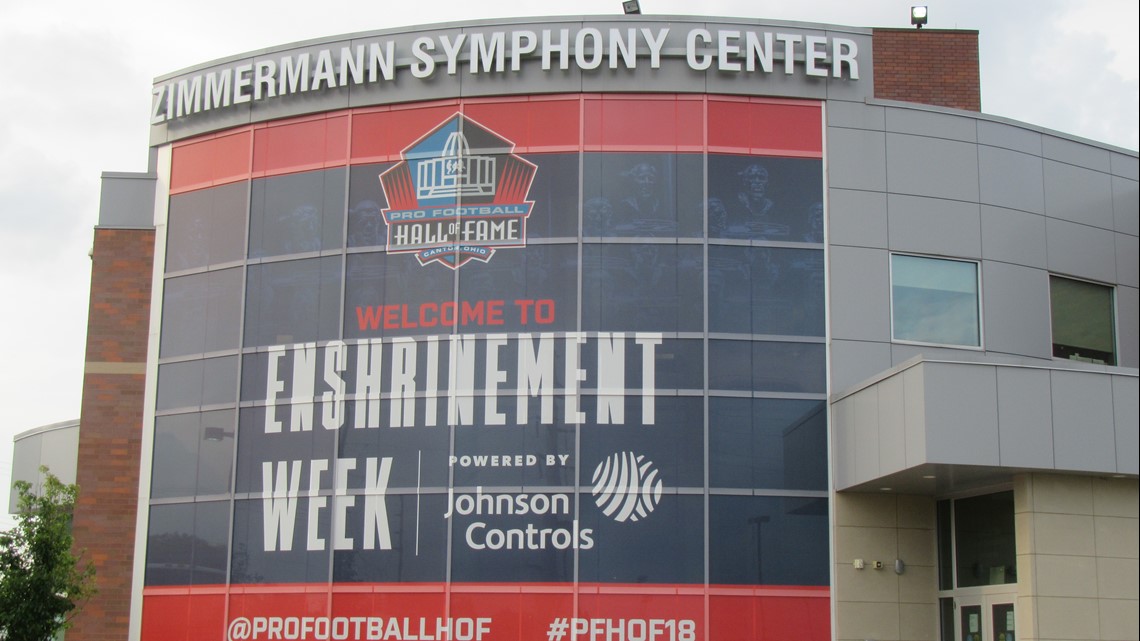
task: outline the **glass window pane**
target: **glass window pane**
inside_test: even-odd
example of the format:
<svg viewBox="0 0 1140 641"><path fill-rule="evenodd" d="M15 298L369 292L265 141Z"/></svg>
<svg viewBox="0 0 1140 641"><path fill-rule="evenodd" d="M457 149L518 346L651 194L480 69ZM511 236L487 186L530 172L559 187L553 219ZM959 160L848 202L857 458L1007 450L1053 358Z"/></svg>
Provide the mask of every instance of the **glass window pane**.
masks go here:
<svg viewBox="0 0 1140 641"><path fill-rule="evenodd" d="M576 548L585 548L590 533L578 527L573 493L545 491L533 492L493 492L484 488L455 492L455 505L450 516L452 531L452 580L458 582L503 582L510 581L567 583L573 581L573 566ZM527 505L525 516L515 512L515 504ZM429 519L438 520L437 511Z"/></svg>
<svg viewBox="0 0 1140 641"><path fill-rule="evenodd" d="M192 413L157 417L155 423L154 460L151 493L151 498L168 498L224 494L229 492L235 429L234 422L235 410L220 410L203 413Z"/></svg>
<svg viewBox="0 0 1140 641"><path fill-rule="evenodd" d="M651 425L642 424L637 418L641 413L641 398L626 397L626 420L624 424L600 424L595 421L588 422L581 427L581 475L585 483L592 482L592 477L617 454L631 453L644 457L643 464L651 464L665 485L671 487L701 487L703 483L703 399L699 397L674 397L660 396L655 398L655 422ZM592 398L584 397L584 402L591 404Z"/></svg>
<svg viewBox="0 0 1140 641"><path fill-rule="evenodd" d="M940 633L940 641L955 641L955 622L954 617L955 613L954 598L949 597L939 599Z"/></svg>
<svg viewBox="0 0 1140 641"><path fill-rule="evenodd" d="M954 500L954 520L957 578L957 588L1014 583L1017 579L1013 502L1012 491Z"/></svg>
<svg viewBox="0 0 1140 641"><path fill-rule="evenodd" d="M893 337L897 340L953 345L980 346L980 330L977 264L972 262L948 260L902 255L891 255Z"/></svg>
<svg viewBox="0 0 1140 641"><path fill-rule="evenodd" d="M387 227L381 212L388 205L381 184L379 176L391 167L392 163L381 163L355 166L350 170L348 225L348 247L385 247L387 243Z"/></svg>
<svg viewBox="0 0 1140 641"><path fill-rule="evenodd" d="M156 409L165 410L187 407L200 407L203 385L203 361L199 360L161 364L158 368L158 377Z"/></svg>
<svg viewBox="0 0 1140 641"><path fill-rule="evenodd" d="M305 491L308 475L306 470L301 497L275 497L271 501L291 504L291 509L284 506L267 508L262 498L234 501L233 546L231 553L231 583L322 583L328 581L330 573L331 496L309 497ZM271 519L266 527L265 518ZM314 510L313 519L308 515Z"/></svg>
<svg viewBox="0 0 1140 641"><path fill-rule="evenodd" d="M345 184L345 168L335 169L278 176L254 181L252 185L249 255L254 258L340 248L344 216Z"/></svg>
<svg viewBox="0 0 1140 641"><path fill-rule="evenodd" d="M709 388L714 390L761 391L803 393L822 393L826 391L825 346L819 343L811 343L716 340L709 340Z"/></svg>
<svg viewBox="0 0 1140 641"><path fill-rule="evenodd" d="M576 237L578 233L578 154L532 154L524 157L537 166L527 201L535 203L526 224L527 238L559 238Z"/></svg>
<svg viewBox="0 0 1140 641"><path fill-rule="evenodd" d="M222 404L235 402L238 370L236 355L209 359L179 362L160 365L159 369L156 408L161 410Z"/></svg>
<svg viewBox="0 0 1140 641"><path fill-rule="evenodd" d="M337 255L318 258L252 265L248 268L248 276L245 325L245 346L272 345L338 338L340 321L341 258Z"/></svg>
<svg viewBox="0 0 1140 641"><path fill-rule="evenodd" d="M208 272L175 278L166 278L163 288L162 324L160 344L160 357L176 356L204 352L205 339L201 313L205 309L208 296Z"/></svg>
<svg viewBox="0 0 1140 641"><path fill-rule="evenodd" d="M239 344L240 334L242 283L243 274L240 268L210 272L208 276L205 318L202 320L200 310L197 316L198 322L202 323L205 329L204 344L204 351L209 352L237 348Z"/></svg>
<svg viewBox="0 0 1140 641"><path fill-rule="evenodd" d="M488 263L470 262L458 272L460 320L471 318L460 331L479 331L478 327L483 326L483 331L533 332L572 331L577 323L576 291L577 290L577 245L534 245L521 249L503 249ZM428 265L421 269L438 269L437 265ZM541 315L537 305L543 304ZM399 257L404 260L414 260L409 257ZM441 333L438 328L432 333Z"/></svg>
<svg viewBox="0 0 1140 641"><path fill-rule="evenodd" d="M721 496L710 496L709 513L709 581L714 584L801 585L827 585L829 581L828 560L828 506L825 498Z"/></svg>
<svg viewBox="0 0 1140 641"><path fill-rule="evenodd" d="M709 155L708 234L710 238L771 240L819 243L823 241L822 162L814 159L766 158L743 156Z"/></svg>
<svg viewBox="0 0 1140 641"><path fill-rule="evenodd" d="M238 356L228 356L203 360L202 406L231 403L237 399Z"/></svg>
<svg viewBox="0 0 1140 641"><path fill-rule="evenodd" d="M991 608L991 620L992 632L991 639L998 641L1012 641L1015 637L1015 616L1014 605L1011 603L1003 603L999 604L993 604Z"/></svg>
<svg viewBox="0 0 1140 641"><path fill-rule="evenodd" d="M171 197L167 231L168 237L168 247L166 257L166 272L218 264L242 259L244 254L245 222L248 194L247 182L239 182L215 188L199 190Z"/></svg>
<svg viewBox="0 0 1140 641"><path fill-rule="evenodd" d="M230 528L230 501L215 501L195 504L195 527L194 552L192 572L192 583L196 585L213 585L224 584L226 579L226 566L228 555L228 540Z"/></svg>
<svg viewBox="0 0 1140 641"><path fill-rule="evenodd" d="M160 357L168 357L238 348L242 269L236 268L165 279L164 285Z"/></svg>
<svg viewBox="0 0 1140 641"><path fill-rule="evenodd" d="M349 338L363 337L448 334L454 327L456 314L451 306L455 297L455 272L437 265L421 266L413 256L376 252L351 254L347 257L345 294L344 335Z"/></svg>
<svg viewBox="0 0 1140 641"><path fill-rule="evenodd" d="M701 390L704 386L704 353L702 340L665 338L651 349L654 357L655 390ZM625 333L624 338L625 345L624 370L624 383L627 389L638 389L643 385L644 347L637 343L637 335ZM599 372L599 342L591 337L582 347L579 354L581 367L588 372ZM599 383L596 375L590 373L582 384L582 389L596 389Z"/></svg>
<svg viewBox="0 0 1140 641"><path fill-rule="evenodd" d="M961 641L981 641L983 637L983 628L981 620L982 609L982 605L964 605L960 607L961 630Z"/></svg>
<svg viewBox="0 0 1140 641"><path fill-rule="evenodd" d="M145 581L146 585L204 585L225 583L226 553L229 528L229 501L194 504L190 503L151 506L148 534Z"/></svg>
<svg viewBox="0 0 1140 641"><path fill-rule="evenodd" d="M772 399L720 398L709 398L710 483L711 487L826 490L827 465L825 404L821 401Z"/></svg>
<svg viewBox="0 0 1140 641"><path fill-rule="evenodd" d="M363 549L362 540L367 523L365 519L366 497L357 496L352 506L346 509L346 535L354 539L357 544L350 550L335 550L333 562L333 582L442 582L446 576L448 520L440 517L448 511L447 495L442 493L389 494L384 500L392 542L391 549Z"/></svg>
<svg viewBox="0 0 1140 641"><path fill-rule="evenodd" d="M239 416L239 435L236 477L236 491L260 494L264 491L264 475L267 470L276 474L283 465L304 461L303 492L309 489L311 460L321 459L326 461L335 459L337 433L320 427L320 406L312 403L299 403L291 405L283 403L275 408L270 408L282 422L280 432L266 432L266 407L241 408ZM317 480L323 483L326 488L331 486L329 480L331 471L319 472ZM314 429L311 422L314 418L318 422ZM307 424L311 428L306 430L302 426ZM298 419L295 425L290 418Z"/></svg>
<svg viewBox="0 0 1140 641"><path fill-rule="evenodd" d="M541 424L542 412L540 402L529 402L526 425L516 425L518 416L514 397L498 404L506 417L505 425L486 426L480 425L455 427L453 455L458 458L450 466L453 486L573 486L575 482L575 426L562 423L565 411L565 397L554 397L552 405L555 421L553 425ZM441 469L434 462L448 460L447 433L443 432L440 449L424 452L423 476L428 479L424 484L431 486L440 475L439 481L446 486L448 469ZM385 438L390 442L398 435L410 430L350 430L342 436L342 444L350 439L361 440L356 432L379 433L371 439ZM421 434L412 445L409 460L416 460L417 450L424 451L425 437ZM394 448L381 446L376 451L389 452ZM342 445L342 450L360 451L360 447L347 448ZM584 403L590 404L594 397L584 396ZM476 403L476 416L482 416Z"/></svg>
<svg viewBox="0 0 1140 641"><path fill-rule="evenodd" d="M703 577L705 538L703 533L704 513L704 497L697 495L664 494L653 511L643 518L615 521L616 511L609 517L597 506L594 496L587 494L581 496L580 532L585 534L588 529L592 544L579 545L579 580L583 582L651 583L702 583ZM823 557L825 567L827 554L824 546Z"/></svg>
<svg viewBox="0 0 1140 641"><path fill-rule="evenodd" d="M1112 288L1092 283L1050 276L1053 343L1053 353L1056 357L1115 365L1115 336Z"/></svg>
<svg viewBox="0 0 1140 641"><path fill-rule="evenodd" d="M701 331L703 324L702 304L703 300L702 247L693 245L643 244L587 244L582 247L582 327L589 330L646 331Z"/></svg>
<svg viewBox="0 0 1140 641"><path fill-rule="evenodd" d="M151 498L189 497L195 494L199 441L199 413L190 413L156 418L155 425L151 494Z"/></svg>
<svg viewBox="0 0 1140 641"><path fill-rule="evenodd" d="M642 154L608 153L604 154L586 154L583 161L583 190L584 206L583 237L696 237L701 235L703 207L703 157L699 155Z"/></svg>
<svg viewBox="0 0 1140 641"><path fill-rule="evenodd" d="M236 410L230 409L202 413L199 435L197 471L198 477L196 491L198 496L224 494L229 492L231 487L233 452L236 430Z"/></svg>
<svg viewBox="0 0 1140 641"><path fill-rule="evenodd" d="M805 249L744 247L709 245L709 282L710 332L780 335L824 336L824 259L822 250Z"/></svg>
<svg viewBox="0 0 1140 641"><path fill-rule="evenodd" d="M198 190L170 197L167 230L166 271L170 272L189 268L202 267L209 263L208 229L213 195L212 190Z"/></svg>
<svg viewBox="0 0 1140 641"><path fill-rule="evenodd" d="M952 521L951 514L952 500L943 500L937 502L937 534L938 556L939 590L948 590L953 589L953 552Z"/></svg>
<svg viewBox="0 0 1140 641"><path fill-rule="evenodd" d="M188 585L191 581L193 558L194 516L194 503L159 505L150 507L146 557L145 585Z"/></svg>

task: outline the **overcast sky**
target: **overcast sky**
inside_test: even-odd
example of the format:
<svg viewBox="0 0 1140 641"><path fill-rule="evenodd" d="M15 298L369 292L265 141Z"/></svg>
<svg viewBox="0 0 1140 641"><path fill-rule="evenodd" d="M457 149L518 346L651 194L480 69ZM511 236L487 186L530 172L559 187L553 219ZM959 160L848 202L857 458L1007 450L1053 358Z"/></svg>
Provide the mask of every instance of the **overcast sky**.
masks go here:
<svg viewBox="0 0 1140 641"><path fill-rule="evenodd" d="M71 0L40 3L0 1L0 210L4 223L0 262L0 293L9 306L0 313L0 408L0 479L10 478L12 436L30 428L79 417L90 268L88 254L96 221L101 171L146 171L150 87L154 77L214 59L311 38L435 22L510 16L620 14L620 0L581 0L556 9L549 5L526 6L500 0L436 0L416 2L197 0L189 4L128 0L94 3ZM930 28L979 29L983 111L1134 150L1138 148L1138 14L1135 0L956 0L930 3ZM909 27L909 0L802 0L795 2L641 0L644 14L700 14L862 26ZM7 503L7 492L0 492L0 509Z"/></svg>

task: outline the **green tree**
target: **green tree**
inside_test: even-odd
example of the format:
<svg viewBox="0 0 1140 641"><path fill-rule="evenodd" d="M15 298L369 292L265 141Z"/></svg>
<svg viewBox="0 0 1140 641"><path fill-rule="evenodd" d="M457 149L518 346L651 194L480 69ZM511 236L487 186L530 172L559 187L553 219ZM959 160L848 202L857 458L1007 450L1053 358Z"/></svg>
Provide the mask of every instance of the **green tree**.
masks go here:
<svg viewBox="0 0 1140 641"><path fill-rule="evenodd" d="M64 484L45 468L41 468L45 478L40 494L33 493L31 484L22 480L14 483L19 496L16 524L11 530L0 535L0 637L10 641L50 641L61 630L69 627L71 618L82 603L94 593L94 566L87 562L81 569L78 558L72 553L71 520L79 486Z"/></svg>

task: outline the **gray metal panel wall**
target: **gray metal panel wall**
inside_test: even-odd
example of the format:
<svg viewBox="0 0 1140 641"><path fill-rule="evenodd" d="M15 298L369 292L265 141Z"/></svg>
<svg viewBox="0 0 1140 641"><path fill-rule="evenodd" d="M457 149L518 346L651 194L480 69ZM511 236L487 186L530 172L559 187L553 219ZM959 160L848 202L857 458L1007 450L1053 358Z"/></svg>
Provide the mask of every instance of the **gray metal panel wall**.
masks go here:
<svg viewBox="0 0 1140 641"><path fill-rule="evenodd" d="M114 172L104 172L102 177L98 223L100 227L150 228L153 226L156 175L144 173Z"/></svg>
<svg viewBox="0 0 1140 641"><path fill-rule="evenodd" d="M922 486L921 475L938 470L954 469L956 473L941 474L938 482L943 490L965 489L973 478L991 483L1009 480L1016 471L1033 470L1119 474L1137 474L1137 373L1121 373L1115 368L1065 362L1050 368L927 360L918 360L902 365L880 379L833 400L834 470L837 489L848 489L890 477L909 491Z"/></svg>
<svg viewBox="0 0 1140 641"><path fill-rule="evenodd" d="M827 157L828 161L832 393L839 392L881 371L883 348L874 345L885 342L895 365L917 355L978 361L1052 363L1048 274L1058 274L1116 286L1119 366L1140 367L1137 345L1137 288L1140 283L1137 155L979 114L893 102L873 104L828 103ZM981 261L982 350L891 343L889 251Z"/></svg>

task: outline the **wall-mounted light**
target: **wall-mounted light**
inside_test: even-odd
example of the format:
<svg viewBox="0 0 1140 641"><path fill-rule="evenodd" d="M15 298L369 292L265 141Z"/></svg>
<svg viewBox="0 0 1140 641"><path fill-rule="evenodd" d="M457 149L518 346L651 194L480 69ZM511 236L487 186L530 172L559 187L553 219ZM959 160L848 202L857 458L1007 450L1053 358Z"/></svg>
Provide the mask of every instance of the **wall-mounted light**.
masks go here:
<svg viewBox="0 0 1140 641"><path fill-rule="evenodd" d="M624 0L622 4L625 15L637 15L641 14L639 3L639 0Z"/></svg>
<svg viewBox="0 0 1140 641"><path fill-rule="evenodd" d="M919 29L921 29L923 25L927 24L928 18L928 7L924 5L911 6L911 24L915 26Z"/></svg>
<svg viewBox="0 0 1140 641"><path fill-rule="evenodd" d="M210 427L208 426L203 428L203 440L213 442L220 442L227 438L233 438L233 433L232 432L221 427Z"/></svg>
<svg viewBox="0 0 1140 641"><path fill-rule="evenodd" d="M905 563L900 559L896 559L894 563L894 570L897 575L902 575L905 571Z"/></svg>

